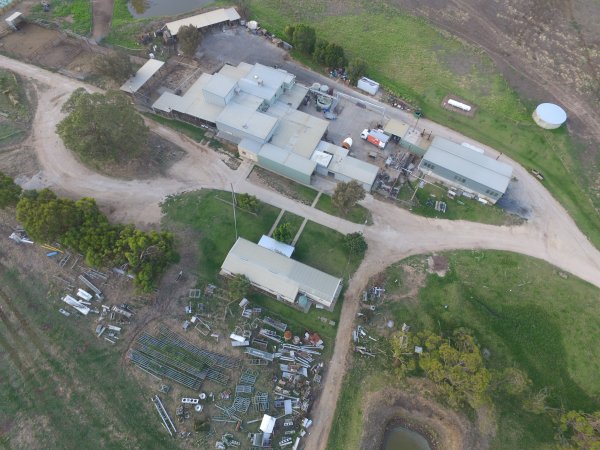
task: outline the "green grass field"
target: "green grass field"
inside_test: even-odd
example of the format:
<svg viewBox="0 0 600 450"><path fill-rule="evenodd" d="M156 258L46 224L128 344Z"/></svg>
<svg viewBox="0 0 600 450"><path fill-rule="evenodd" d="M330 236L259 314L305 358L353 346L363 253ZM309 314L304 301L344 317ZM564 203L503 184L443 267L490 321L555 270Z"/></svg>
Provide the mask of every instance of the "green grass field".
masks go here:
<svg viewBox="0 0 600 450"><path fill-rule="evenodd" d="M359 204L358 204L353 207L345 214L338 208L334 205L330 196L326 194L322 194L319 199L315 207L320 210L332 215L338 216L355 223L371 225L373 223L370 211L366 208Z"/></svg>
<svg viewBox="0 0 600 450"><path fill-rule="evenodd" d="M231 198L230 193L222 191L204 190L183 194L167 201L163 208L166 215L167 226L170 221L178 226L190 227L199 237L199 254L198 275L201 283L217 283L221 265L235 240L235 231L231 205L227 203ZM335 276L343 278L345 284L361 263L362 257L348 257L342 245L343 235L336 231L309 221L306 226L296 246L293 258L299 261ZM295 330L302 331L304 327L319 332L329 343L327 354L331 351L333 341L335 337L336 327L323 322L318 317L324 317L337 323L341 309L343 297L343 290L333 312L313 308L306 314L267 296L256 293L250 294L249 299L272 312L286 322L292 324ZM256 243L262 234L267 234L281 210L262 203L257 215L237 209L238 232L240 236ZM295 215L290 222L297 223L300 218Z"/></svg>
<svg viewBox="0 0 600 450"><path fill-rule="evenodd" d="M290 242L292 241L299 230L304 218L294 214L288 211L286 211L282 217L279 223L280 225L284 223L289 223L291 235Z"/></svg>
<svg viewBox="0 0 600 450"><path fill-rule="evenodd" d="M86 36L90 34L92 30L92 6L90 0L50 0L50 12L44 12L39 2L34 5L29 15L31 18L55 22L62 28L69 30L80 35Z"/></svg>
<svg viewBox="0 0 600 450"><path fill-rule="evenodd" d="M542 130L532 122L531 113L534 105L524 104L497 71L491 61L480 52L437 30L424 20L407 15L385 2L368 3L349 0L332 5L324 0L305 0L297 2L282 2L278 0L252 1L252 15L264 27L282 37L286 24L305 21L316 28L318 36L342 45L350 57L360 56L369 62L369 75L388 89L422 108L425 117L448 126L503 152L527 167L540 169L546 177L545 184L552 194L564 205L582 230L596 246L600 246L600 217L592 202L586 181L581 176L590 167L583 167L578 157L580 150L564 128L553 131ZM441 101L449 92L477 105L478 109L474 117L469 118L449 112L441 107Z"/></svg>
<svg viewBox="0 0 600 450"><path fill-rule="evenodd" d="M475 200L464 198L449 199L447 195L448 188L437 185L426 184L423 188L418 188L416 195L416 201L410 209L414 214L420 215L426 217L439 218L451 220L465 220L495 225L504 225L518 223L519 219L515 216L508 214L499 207L492 205L483 205ZM413 197L414 192L413 190L417 185L413 183L412 188L404 184L400 191L398 197L401 206L408 207L410 201ZM434 207L426 205L428 200L438 201L444 201L447 205L446 213L442 213L435 210Z"/></svg>
<svg viewBox="0 0 600 450"><path fill-rule="evenodd" d="M2 426L0 433L0 448L34 448L57 449L88 447L112 449L127 448L175 448L173 442L162 429L159 418L149 401L152 392L126 375L121 359L124 348L119 344L115 347L95 337L90 320L74 314L67 318L58 313L60 292L54 290L49 296L44 285L29 278L23 278L13 271L0 264L0 378L2 387L0 391L0 422Z"/></svg>
<svg viewBox="0 0 600 450"><path fill-rule="evenodd" d="M493 370L514 366L526 372L532 381L533 393L548 387L550 394L546 404L553 408L561 407L591 412L598 409L600 356L596 350L600 334L598 289L576 278L562 274L555 268L539 260L510 253L491 251L463 252L446 253L451 267L446 276L428 275L426 285L418 294L418 299L390 302L381 313L399 324L406 322L415 330L426 329L447 333L459 327L471 329L482 347L491 351L486 365ZM494 399L498 420L498 431L491 447L495 449L518 448L546 448L553 445L554 425L548 416L529 413L522 408L523 398L505 395ZM415 257L388 268L386 272L386 295L407 292L410 288L402 264L408 264L419 270L423 270L423 257ZM351 369L338 407L346 411L352 410L352 402L356 402L355 385L363 380L362 376L374 376L378 371L367 371L356 380ZM345 420L359 420L350 415L348 419L340 418L331 434L330 449L341 449L345 430L352 425Z"/></svg>

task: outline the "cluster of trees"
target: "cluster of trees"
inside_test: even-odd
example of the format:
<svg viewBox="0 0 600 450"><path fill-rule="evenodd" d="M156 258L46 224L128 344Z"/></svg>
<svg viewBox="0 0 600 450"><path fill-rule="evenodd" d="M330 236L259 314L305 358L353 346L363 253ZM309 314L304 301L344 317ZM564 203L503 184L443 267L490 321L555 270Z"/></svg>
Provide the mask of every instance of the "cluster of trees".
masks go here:
<svg viewBox="0 0 600 450"><path fill-rule="evenodd" d="M404 330L393 335L389 341L392 359L397 372L401 376L412 374L423 374L437 385L440 389L449 405L456 408L467 406L474 408L491 402L493 395L504 398L508 396L523 399L523 409L536 414L548 414L557 426L557 438L561 448L567 450L600 449L600 411L589 413L578 411L550 408L545 404L550 391L544 388L538 392L531 391L533 384L526 373L514 367L491 371L486 368L480 349L474 337L465 328L459 328L453 332L451 336L441 336L429 331L414 333L409 330ZM420 346L423 352L417 356L415 352L415 346Z"/></svg>
<svg viewBox="0 0 600 450"><path fill-rule="evenodd" d="M179 48L184 55L188 57L193 57L197 49L201 42L202 35L199 29L192 25L185 25L180 28L177 34L177 40Z"/></svg>
<svg viewBox="0 0 600 450"><path fill-rule="evenodd" d="M101 162L110 161L124 161L134 157L143 151L148 139L148 129L144 123L143 119L136 111L130 100L123 94L117 91L109 91L105 94L97 93L89 93L82 88L75 90L62 109L68 114L57 126L57 132L67 147L85 160Z"/></svg>
<svg viewBox="0 0 600 450"><path fill-rule="evenodd" d="M299 51L311 57L318 63L331 68L336 68L347 67L347 72L349 79L352 84L356 84L359 79L366 74L368 67L366 61L360 58L356 58L349 61L345 54L343 47L337 44L329 42L323 39L317 38L316 31L313 27L305 24L287 25L284 31L288 40Z"/></svg>
<svg viewBox="0 0 600 450"><path fill-rule="evenodd" d="M97 206L95 200L90 198L83 198L77 201L57 197L54 192L46 189L39 191L25 191L16 205L17 217L32 238L44 242L58 242L83 255L90 266L127 266L129 272L135 275L134 281L138 287L147 292L153 290L158 279L170 263L176 259L173 236L169 233L152 231L146 232L137 229L132 225L112 225Z"/></svg>
<svg viewBox="0 0 600 450"><path fill-rule="evenodd" d="M408 331L404 331L393 336L390 342L392 355L400 374L405 375L418 369L438 386L451 406L456 407L467 405L475 408L489 401L489 388L491 380L491 373L484 365L484 361L479 348L474 338L463 328L457 330L449 337L445 338L432 332L424 331L415 334ZM417 357L414 350L416 345L422 347L422 353Z"/></svg>
<svg viewBox="0 0 600 450"><path fill-rule="evenodd" d="M0 209L16 205L19 199L21 192L21 188L16 184L12 178L0 172Z"/></svg>

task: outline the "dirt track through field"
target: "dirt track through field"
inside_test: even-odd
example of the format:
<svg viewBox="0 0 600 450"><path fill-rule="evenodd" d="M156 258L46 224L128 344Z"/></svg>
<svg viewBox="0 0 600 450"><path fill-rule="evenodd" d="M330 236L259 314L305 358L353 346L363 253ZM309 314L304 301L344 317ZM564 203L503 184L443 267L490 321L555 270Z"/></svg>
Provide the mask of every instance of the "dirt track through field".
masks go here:
<svg viewBox="0 0 600 450"><path fill-rule="evenodd" d="M92 36L97 43L109 34L112 18L114 4L114 0L92 0L93 25Z"/></svg>
<svg viewBox="0 0 600 450"><path fill-rule="evenodd" d="M247 192L268 203L342 232L363 231L369 244L366 258L350 282L341 314L333 356L325 377L323 392L313 412L314 423L304 448L325 449L349 354L351 332L359 305L358 298L369 277L379 272L387 265L411 255L454 249L492 249L512 251L542 259L595 285L600 287L600 254L580 231L564 209L524 168L504 156L503 160L513 166L515 176L527 196L533 216L525 225L500 227L476 223L423 218L369 197L362 203L373 212L374 225L367 227L334 217L250 182L246 178L252 166L244 162L237 171L229 169L218 154L160 125L151 124L152 130L185 150L187 155L169 169L168 176L154 179L125 181L100 175L84 167L64 146L54 130L62 115L60 108L74 89L81 87L96 91L97 89L57 74L1 56L0 65L38 82L39 107L35 115L32 134L27 143L35 148L43 171L23 184L28 188L50 187L61 194L72 197L93 196L113 220L133 222L141 226L158 223L161 216L159 204L167 195L200 188L229 189L231 182L237 192ZM435 133L460 142L464 138L453 131L437 125ZM497 151L478 143L489 155L497 156Z"/></svg>

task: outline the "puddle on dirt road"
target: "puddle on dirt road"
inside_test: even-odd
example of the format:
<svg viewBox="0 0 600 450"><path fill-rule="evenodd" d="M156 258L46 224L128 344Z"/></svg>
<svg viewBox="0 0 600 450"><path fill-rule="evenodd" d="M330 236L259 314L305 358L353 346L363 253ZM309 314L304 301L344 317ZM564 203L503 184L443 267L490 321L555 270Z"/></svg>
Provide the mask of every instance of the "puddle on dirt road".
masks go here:
<svg viewBox="0 0 600 450"><path fill-rule="evenodd" d="M382 450L432 450L426 438L417 432L401 426L397 426L387 431Z"/></svg>
<svg viewBox="0 0 600 450"><path fill-rule="evenodd" d="M130 0L128 3L128 8L133 17L138 18L142 18L160 16L173 16L193 11L202 7L212 2L214 0Z"/></svg>

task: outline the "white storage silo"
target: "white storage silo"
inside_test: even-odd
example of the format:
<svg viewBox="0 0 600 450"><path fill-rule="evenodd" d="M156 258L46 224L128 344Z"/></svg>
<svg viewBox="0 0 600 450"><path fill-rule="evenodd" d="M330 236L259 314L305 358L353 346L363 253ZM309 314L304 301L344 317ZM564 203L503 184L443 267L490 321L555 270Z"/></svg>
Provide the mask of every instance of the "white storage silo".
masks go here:
<svg viewBox="0 0 600 450"><path fill-rule="evenodd" d="M532 116L537 125L545 129L555 129L560 127L567 119L567 115L563 108L555 104L549 103L543 103L538 105Z"/></svg>

